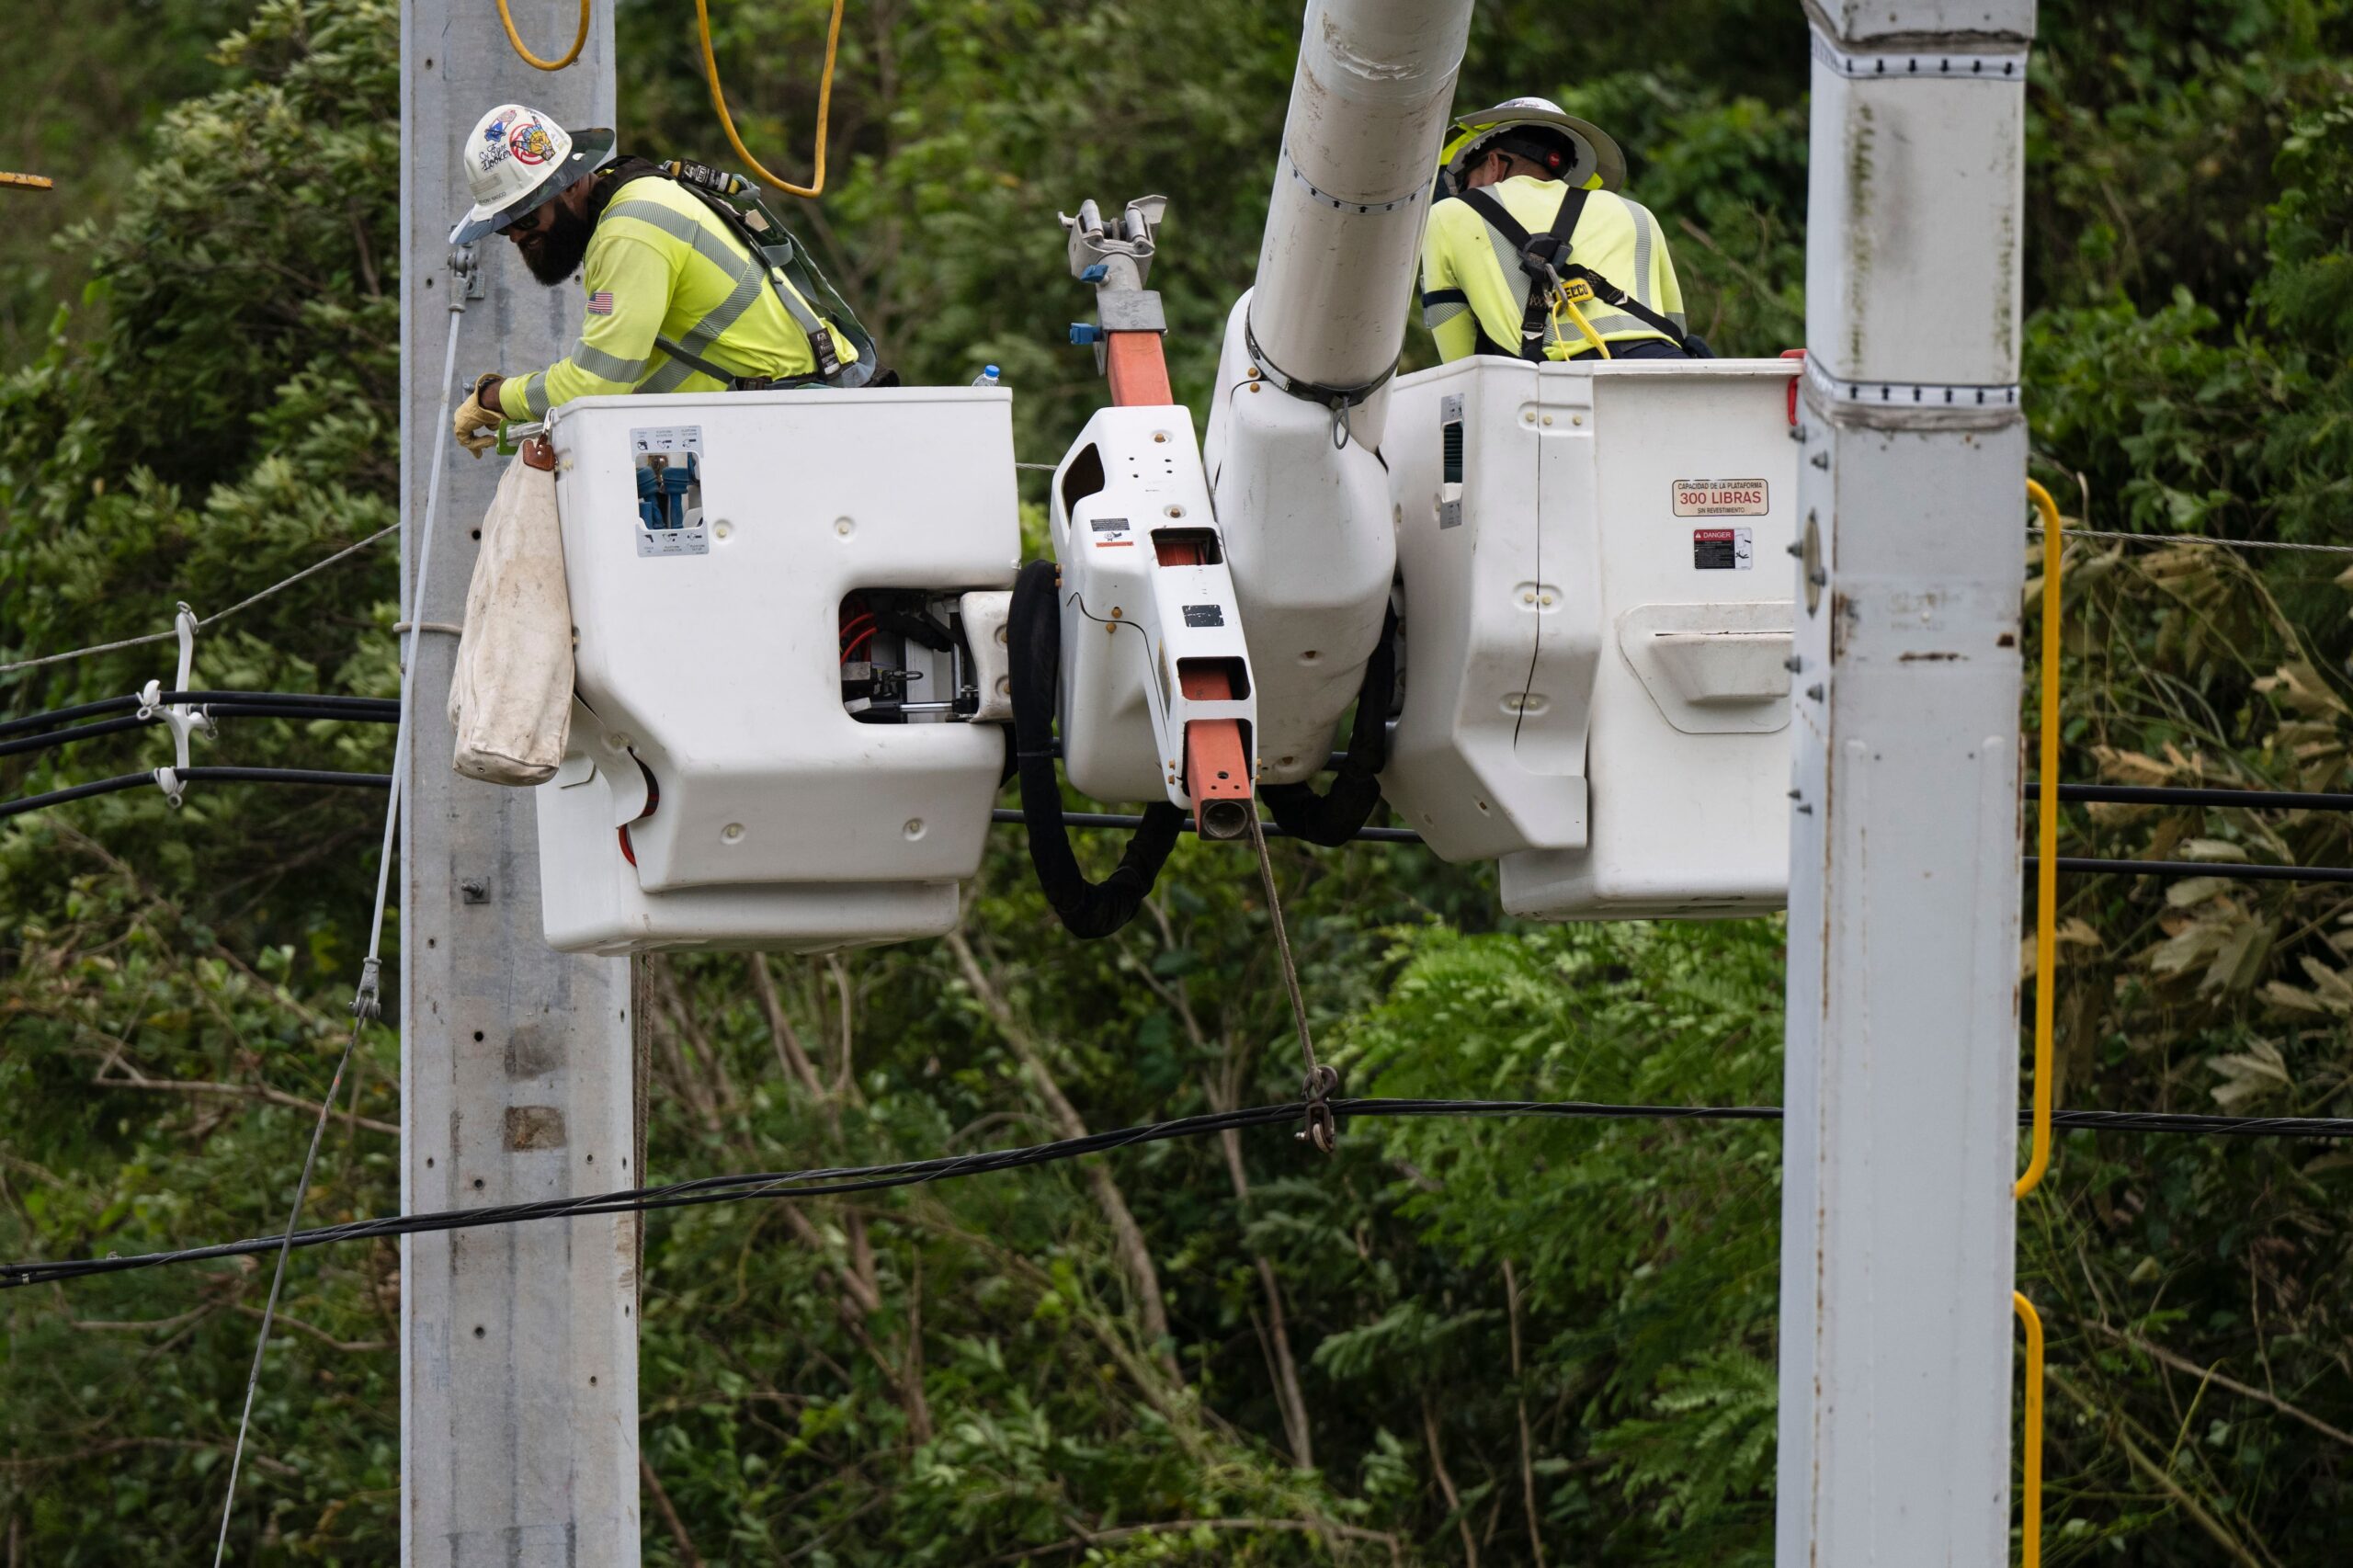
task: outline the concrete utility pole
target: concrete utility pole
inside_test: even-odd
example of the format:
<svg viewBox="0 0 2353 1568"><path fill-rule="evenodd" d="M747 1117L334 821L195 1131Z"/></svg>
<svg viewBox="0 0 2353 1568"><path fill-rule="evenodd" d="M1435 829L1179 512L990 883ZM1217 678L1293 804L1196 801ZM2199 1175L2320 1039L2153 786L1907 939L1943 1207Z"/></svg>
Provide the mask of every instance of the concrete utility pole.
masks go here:
<svg viewBox="0 0 2353 1568"><path fill-rule="evenodd" d="M2018 403L2024 80L2033 0L1819 0L1812 6L1813 63L1795 717L1796 778L1790 909L1777 1557L1786 1568L1925 1564L1997 1568L2008 1555L2014 1208L2018 1090L2020 618L2027 440Z"/></svg>
<svg viewBox="0 0 2353 1568"><path fill-rule="evenodd" d="M413 753L404 785L399 1008L403 1037L403 1202L405 1210L478 1207L637 1185L631 999L628 961L558 956L542 942L532 796L456 777L444 704L457 639L431 628L460 619L482 517L504 466L444 442L437 545L411 656L420 659ZM639 1562L636 1225L625 1215L404 1238L402 1257L402 1562L418 1565L572 1564L631 1568ZM469 202L458 160L460 140L490 107L521 100L570 127L613 124L612 8L600 0L580 59L556 74L529 70L508 47L493 5L411 0L403 6L403 482L404 578L416 569L452 293L468 286L453 270L445 235ZM577 330L579 291L540 288L501 238L484 241L460 331L458 375L540 368L558 356ZM559 54L577 23L574 0L512 0L515 25L536 50Z"/></svg>

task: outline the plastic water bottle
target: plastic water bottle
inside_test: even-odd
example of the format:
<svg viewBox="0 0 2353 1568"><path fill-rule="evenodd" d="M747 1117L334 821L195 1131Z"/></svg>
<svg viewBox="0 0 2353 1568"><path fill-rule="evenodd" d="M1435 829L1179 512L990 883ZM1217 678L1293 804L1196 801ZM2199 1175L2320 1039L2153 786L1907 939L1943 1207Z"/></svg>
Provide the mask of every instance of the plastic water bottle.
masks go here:
<svg viewBox="0 0 2353 1568"><path fill-rule="evenodd" d="M995 388L1002 385L1000 369L996 364L984 365L983 371L970 383L973 388Z"/></svg>

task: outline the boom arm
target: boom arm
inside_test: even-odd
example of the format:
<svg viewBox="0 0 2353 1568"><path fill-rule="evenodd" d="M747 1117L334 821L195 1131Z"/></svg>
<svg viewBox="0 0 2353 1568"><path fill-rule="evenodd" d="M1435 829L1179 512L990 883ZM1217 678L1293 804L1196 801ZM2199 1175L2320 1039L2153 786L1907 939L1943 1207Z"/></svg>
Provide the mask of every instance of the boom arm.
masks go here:
<svg viewBox="0 0 2353 1568"><path fill-rule="evenodd" d="M1262 781L1297 782L1319 767L1379 635L1396 563L1388 477L1377 456L1387 403L1383 391L1401 347L1438 146L1468 30L1472 0L1311 0L1256 281L1230 315L1204 453L1256 671Z"/></svg>

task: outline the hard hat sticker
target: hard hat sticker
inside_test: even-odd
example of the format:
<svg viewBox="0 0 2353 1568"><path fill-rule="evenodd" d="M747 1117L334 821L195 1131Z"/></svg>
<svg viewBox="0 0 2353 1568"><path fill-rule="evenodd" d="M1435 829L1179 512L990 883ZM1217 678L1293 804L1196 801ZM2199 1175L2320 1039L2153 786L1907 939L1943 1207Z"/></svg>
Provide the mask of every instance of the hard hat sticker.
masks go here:
<svg viewBox="0 0 2353 1568"><path fill-rule="evenodd" d="M1768 487L1765 478L1676 480L1671 486L1674 517L1763 516L1768 511Z"/></svg>
<svg viewBox="0 0 2353 1568"><path fill-rule="evenodd" d="M511 151L517 161L528 165L539 165L555 154L555 147L552 140L540 123L534 121L518 126L508 140Z"/></svg>
<svg viewBox="0 0 2353 1568"><path fill-rule="evenodd" d="M699 556L709 554L709 531L705 525L701 480L702 432L699 426L635 428L629 432L636 494L637 554L642 557Z"/></svg>

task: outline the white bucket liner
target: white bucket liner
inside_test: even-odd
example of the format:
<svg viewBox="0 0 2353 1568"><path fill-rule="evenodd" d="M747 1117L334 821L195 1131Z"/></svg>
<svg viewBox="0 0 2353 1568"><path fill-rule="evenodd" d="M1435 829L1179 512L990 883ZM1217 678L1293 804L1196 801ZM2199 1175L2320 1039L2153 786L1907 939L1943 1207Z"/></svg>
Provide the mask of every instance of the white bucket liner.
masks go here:
<svg viewBox="0 0 2353 1568"><path fill-rule="evenodd" d="M502 785L534 786L551 778L565 757L575 676L571 612L552 469L533 466L527 454L511 462L485 515L449 699L449 712L455 732L454 769L465 777Z"/></svg>

